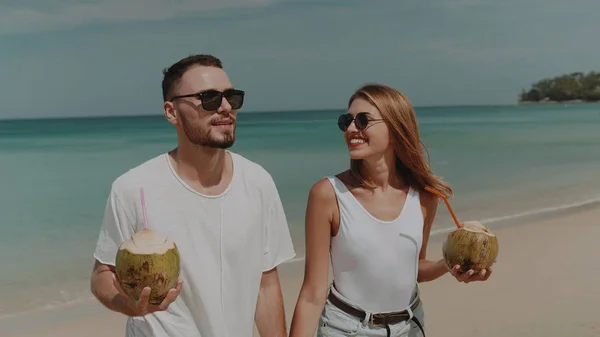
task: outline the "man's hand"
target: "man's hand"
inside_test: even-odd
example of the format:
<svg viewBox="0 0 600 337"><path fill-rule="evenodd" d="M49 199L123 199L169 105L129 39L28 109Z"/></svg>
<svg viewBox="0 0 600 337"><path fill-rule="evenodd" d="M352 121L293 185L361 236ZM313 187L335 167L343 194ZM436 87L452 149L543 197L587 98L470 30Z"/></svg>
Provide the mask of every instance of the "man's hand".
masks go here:
<svg viewBox="0 0 600 337"><path fill-rule="evenodd" d="M165 299L158 305L149 304L148 302L151 291L151 287L145 287L142 291L138 300L136 301L128 296L121 287L115 273L112 274L113 283L119 294L116 296L120 296L125 302L123 303L130 316L143 316L158 311L163 311L167 310L170 304L174 302L180 293L183 281L179 280L177 283L176 288L170 289Z"/></svg>
<svg viewBox="0 0 600 337"><path fill-rule="evenodd" d="M147 287L142 291L140 299L136 301L130 298L124 291L120 285L114 272L114 267L110 265L104 264L96 260L91 277L91 292L104 306L113 311L121 313L128 316L142 316L153 312L166 310L173 301L177 298L181 291L182 285L182 281L178 281L175 289L171 289L163 302L158 305L152 305L148 303L151 289Z"/></svg>

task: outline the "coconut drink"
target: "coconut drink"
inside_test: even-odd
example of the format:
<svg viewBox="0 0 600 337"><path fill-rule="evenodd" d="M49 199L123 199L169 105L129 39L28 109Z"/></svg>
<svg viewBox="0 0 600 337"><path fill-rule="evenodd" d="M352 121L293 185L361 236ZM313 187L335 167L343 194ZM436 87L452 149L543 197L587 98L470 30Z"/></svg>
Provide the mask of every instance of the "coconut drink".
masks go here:
<svg viewBox="0 0 600 337"><path fill-rule="evenodd" d="M119 283L127 295L133 299L138 300L142 291L146 286L151 288L149 299L150 304L160 304L168 294L169 290L176 287L180 273L180 256L176 244L165 236L145 228L131 236L131 238L123 242L120 246L116 256L115 272Z"/></svg>
<svg viewBox="0 0 600 337"><path fill-rule="evenodd" d="M425 189L441 198L445 203L455 223L456 227L447 234L442 246L443 259L449 268L453 268L458 264L460 267L460 272L466 272L472 270L477 273L484 269L488 269L495 263L499 250L499 245L497 237L489 229L482 225L477 221L467 221L461 224L458 220L446 197L437 191L426 185Z"/></svg>
<svg viewBox="0 0 600 337"><path fill-rule="evenodd" d="M142 290L146 287L151 287L148 303L158 305L165 299L170 289L176 287L180 273L180 254L175 242L171 241L164 235L148 229L147 215L143 188L140 188L140 195L144 221L144 228L134 234L127 240L121 243L116 255L115 270L117 279L121 287L128 296L137 301L140 297Z"/></svg>
<svg viewBox="0 0 600 337"><path fill-rule="evenodd" d="M472 269L475 273L479 273L483 269L488 269L495 261L498 255L499 247L497 237L486 228L476 221L469 221L461 224L461 227L454 229L448 233L443 243L442 250L443 258L450 269L459 264L461 272L466 272Z"/></svg>

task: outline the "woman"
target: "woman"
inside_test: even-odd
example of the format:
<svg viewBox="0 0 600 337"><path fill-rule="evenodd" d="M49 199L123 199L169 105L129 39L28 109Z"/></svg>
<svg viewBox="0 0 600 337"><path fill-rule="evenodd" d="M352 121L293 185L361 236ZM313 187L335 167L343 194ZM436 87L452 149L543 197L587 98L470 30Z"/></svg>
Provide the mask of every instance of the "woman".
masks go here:
<svg viewBox="0 0 600 337"><path fill-rule="evenodd" d="M452 191L448 184L432 173L421 147L416 117L410 102L401 92L383 85L371 84L362 87L353 94L349 101L348 113L339 117L338 124L343 133L351 159L350 169L337 175L324 178L313 185L309 194L306 215L306 256L304 280L291 324L290 337L310 337L317 329L317 336L423 336L424 314L418 291L418 282L432 281L449 272L461 282L485 280L491 275L491 269L473 276L473 271L461 274L447 268L443 261L426 261L426 251L430 231L438 203L438 198L423 189L426 185L450 198ZM334 280L330 287L328 283L329 254L331 254Z"/></svg>

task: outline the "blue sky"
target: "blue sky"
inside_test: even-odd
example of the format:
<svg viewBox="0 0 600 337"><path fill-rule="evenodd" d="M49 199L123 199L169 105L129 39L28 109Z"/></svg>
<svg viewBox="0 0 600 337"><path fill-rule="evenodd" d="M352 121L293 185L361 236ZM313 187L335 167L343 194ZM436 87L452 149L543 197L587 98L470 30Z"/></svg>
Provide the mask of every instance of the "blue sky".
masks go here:
<svg viewBox="0 0 600 337"><path fill-rule="evenodd" d="M191 53L211 53L221 58L235 86L247 91L246 111L344 108L348 97L361 83L374 81L391 85L405 92L417 106L446 105L513 104L522 88L541 78L576 71L600 70L599 18L600 0L405 0L331 1L291 0L171 0L2 0L0 6L0 118L162 114L160 84L163 68Z"/></svg>

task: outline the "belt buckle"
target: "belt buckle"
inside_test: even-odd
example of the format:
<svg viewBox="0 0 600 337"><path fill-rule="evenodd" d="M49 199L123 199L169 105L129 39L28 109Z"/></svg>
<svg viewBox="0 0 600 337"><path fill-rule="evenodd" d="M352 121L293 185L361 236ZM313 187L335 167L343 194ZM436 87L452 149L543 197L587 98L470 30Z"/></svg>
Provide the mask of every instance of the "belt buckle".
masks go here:
<svg viewBox="0 0 600 337"><path fill-rule="evenodd" d="M388 323L391 318L403 316L408 316L406 320L408 320L412 319L413 315L412 310L409 309L408 312L403 312L381 313L374 313L370 315L370 318L369 323L374 326L374 322L375 318L380 318L384 320L383 324L388 324Z"/></svg>
<svg viewBox="0 0 600 337"><path fill-rule="evenodd" d="M384 315L378 313L374 313L370 315L370 324L373 325L375 324L374 321L376 317L384 317Z"/></svg>

